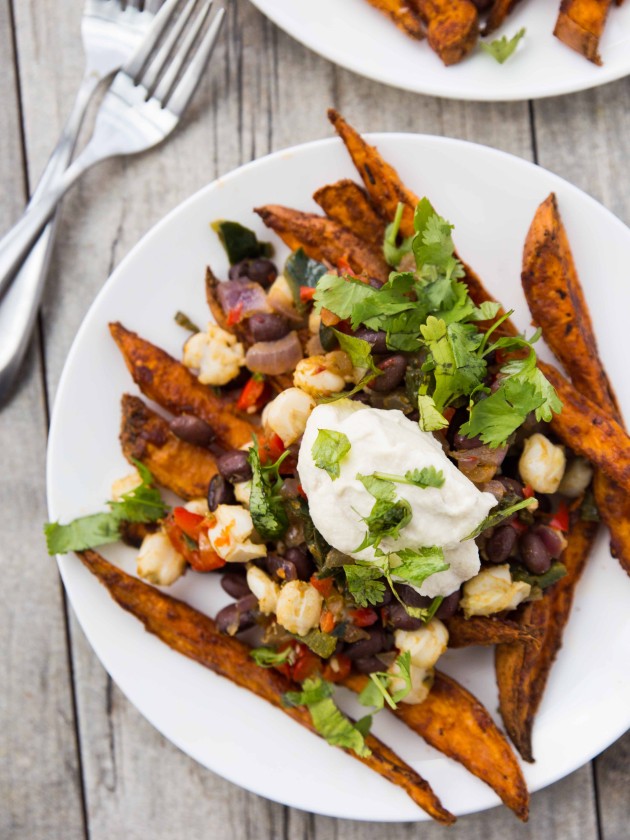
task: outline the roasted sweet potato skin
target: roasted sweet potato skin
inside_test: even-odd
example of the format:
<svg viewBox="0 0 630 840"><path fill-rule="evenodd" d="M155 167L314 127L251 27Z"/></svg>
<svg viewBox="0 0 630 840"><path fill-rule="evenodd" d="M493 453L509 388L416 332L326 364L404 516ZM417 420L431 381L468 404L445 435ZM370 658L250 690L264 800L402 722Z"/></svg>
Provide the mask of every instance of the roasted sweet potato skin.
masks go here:
<svg viewBox="0 0 630 840"><path fill-rule="evenodd" d="M535 324L541 327L546 341L569 375L575 388L620 422L621 417L615 395L599 356L593 327L564 226L561 219L555 195L552 193L538 208L527 236L524 250L522 280L523 287ZM596 501L602 517L611 534L611 552L630 575L630 499L626 492L598 470L594 485Z"/></svg>
<svg viewBox="0 0 630 840"><path fill-rule="evenodd" d="M603 64L599 52L599 42L603 33L612 0L562 0L559 13L554 30L554 35L565 44L582 55L590 61L598 65Z"/></svg>
<svg viewBox="0 0 630 840"><path fill-rule="evenodd" d="M254 209L267 226L275 231L291 249L303 248L307 255L314 259L336 266L340 260L346 259L353 270L359 274L363 273L384 282L388 277L389 269L378 247L368 244L334 220L276 205L269 205Z"/></svg>
<svg viewBox="0 0 630 840"><path fill-rule="evenodd" d="M206 496L210 479L217 473L215 457L209 450L184 442L172 433L166 420L148 408L142 400L135 396L123 395L120 439L123 453L129 461L138 460L150 470L157 483L187 500Z"/></svg>
<svg viewBox="0 0 630 840"><path fill-rule="evenodd" d="M410 0L417 9L427 26L427 39L430 46L446 66L459 63L475 48L479 32L479 23L477 7L471 0Z"/></svg>
<svg viewBox="0 0 630 840"><path fill-rule="evenodd" d="M505 804L522 820L527 821L529 808L529 796L520 766L509 744L483 705L471 694L452 678L436 670L433 686L427 698L423 703L415 705L400 703L394 714L415 732L420 735L432 746L444 754L460 763L494 790ZM367 678L359 675L351 675L343 684L359 693L365 685Z"/></svg>
<svg viewBox="0 0 630 840"><path fill-rule="evenodd" d="M563 405L561 413L554 415L550 425L552 429L568 447L589 460L598 467L626 493L630 493L630 440L621 425L591 401L576 391L570 383L554 366L539 360L538 365L546 377L555 388Z"/></svg>
<svg viewBox="0 0 630 840"><path fill-rule="evenodd" d="M521 0L494 0L489 11L483 30L483 35L489 35L501 26L507 17Z"/></svg>
<svg viewBox="0 0 630 840"><path fill-rule="evenodd" d="M422 20L415 9L410 6L407 0L367 0L370 4L390 18L399 29L409 36L419 40L423 39L425 36Z"/></svg>
<svg viewBox="0 0 630 840"><path fill-rule="evenodd" d="M498 645L495 650L495 662L499 692L499 707L506 730L524 760L534 761L531 738L534 718L543 695L551 667L561 646L564 629L569 617L576 585L584 568L597 532L598 523L579 521L574 524L569 535L567 547L561 558L567 569L567 575L559 580L540 600L529 602L520 608L517 620L520 624L537 628L541 635L541 645L533 645L527 640Z"/></svg>
<svg viewBox="0 0 630 840"><path fill-rule="evenodd" d="M350 179L343 179L332 184L324 186L314 193L313 198L328 216L342 225L360 238L370 243L382 243L385 225L383 221L372 207L365 191Z"/></svg>
<svg viewBox="0 0 630 840"><path fill-rule="evenodd" d="M448 647L457 648L477 645L482 646L488 646L520 640L527 641L535 645L540 644L540 633L537 628L516 622L508 618L501 618L490 616L474 616L468 619L464 618L460 613L444 620L449 633Z"/></svg>
<svg viewBox="0 0 630 840"><path fill-rule="evenodd" d="M286 707L282 701L284 693L300 688L275 669L258 667L251 659L248 646L236 638L220 633L213 620L186 604L123 572L94 551L88 550L78 555L84 564L107 589L114 600L123 608L141 621L147 631L157 636L172 649L192 659L217 674L250 691L273 705L310 731L315 732L310 715L304 707ZM370 735L365 740L373 754L365 758L358 758L352 751L347 752L390 781L402 787L415 802L435 819L445 825L453 824L455 817L443 807L427 782L378 739Z"/></svg>
<svg viewBox="0 0 630 840"><path fill-rule="evenodd" d="M147 397L174 414L190 413L202 419L212 427L220 443L229 448L237 448L252 440L253 427L244 419L236 415L228 404L215 395L209 387L201 384L187 368L164 351L125 328L119 323L111 323L110 331L122 354L133 379Z"/></svg>

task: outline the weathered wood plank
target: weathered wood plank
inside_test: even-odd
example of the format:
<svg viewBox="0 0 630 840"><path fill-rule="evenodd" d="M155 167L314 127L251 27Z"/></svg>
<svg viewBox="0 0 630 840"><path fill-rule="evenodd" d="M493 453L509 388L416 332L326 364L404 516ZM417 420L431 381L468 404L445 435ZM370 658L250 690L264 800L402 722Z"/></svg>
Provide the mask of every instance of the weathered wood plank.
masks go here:
<svg viewBox="0 0 630 840"><path fill-rule="evenodd" d="M63 599L55 564L45 556L40 527L45 518L44 472L46 421L39 343L37 339L28 355L12 401L0 414L0 499L3 523L0 557L3 579L0 595L0 672L3 676L0 707L0 836L9 840L56 840L61 837L76 840L84 837L77 745L66 640ZM0 1L0 136L3 142L0 157L0 181L3 199L0 205L0 229L5 230L22 209L26 194L22 155L18 92L12 43L12 27L9 1Z"/></svg>
<svg viewBox="0 0 630 840"><path fill-rule="evenodd" d="M629 792L630 744L630 733L628 733L595 760L596 787L599 810L601 833L601 840L623 840L628 834Z"/></svg>

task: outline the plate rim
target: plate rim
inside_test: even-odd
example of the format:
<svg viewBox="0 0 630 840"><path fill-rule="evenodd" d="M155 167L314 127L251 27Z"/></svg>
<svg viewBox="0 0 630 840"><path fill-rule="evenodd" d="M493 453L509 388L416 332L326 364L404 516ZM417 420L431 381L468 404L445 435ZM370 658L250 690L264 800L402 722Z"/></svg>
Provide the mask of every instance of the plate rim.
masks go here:
<svg viewBox="0 0 630 840"><path fill-rule="evenodd" d="M60 408L74 358L79 349L83 334L89 327L90 318L113 283L122 282L116 278L125 273L127 263L133 258L148 238L154 236L186 207L244 173L264 165L268 162L315 148L343 144L339 138L333 136L287 147L248 162L211 181L180 202L143 234L112 272L101 288L85 313L67 355L57 387L51 417L46 462L46 489L48 513L52 522L56 517L52 501L54 479L51 467L57 440ZM374 144L386 139L418 140L443 145L473 147L488 155L510 159L514 165L529 169L541 170L564 189L579 195L605 214L608 221L618 227L630 241L630 228L610 210L585 191L548 169L511 153L487 145L460 139L413 132L374 132L361 135ZM358 814L340 814L318 805L317 809L277 799L249 784L245 785L229 773L210 768L206 762L196 756L173 735L164 731L145 710L141 710L132 697L133 689L116 683L126 698L142 716L167 740L203 766L234 784L272 801L325 816L374 822L374 818ZM630 727L630 715L628 724L610 737L600 738L596 749L569 767L550 774L545 780L528 786L532 794L553 784L586 764L621 737ZM101 652L74 607L73 598L66 581L66 566L71 555L56 556L56 561L74 614L92 650L110 677L112 670L104 664L107 655ZM500 804L499 797L486 786L492 800L478 807L453 808L460 817L488 810ZM422 812L419 816L379 817L378 822L419 822L430 821L430 817ZM91 577L83 567L80 572L87 577Z"/></svg>

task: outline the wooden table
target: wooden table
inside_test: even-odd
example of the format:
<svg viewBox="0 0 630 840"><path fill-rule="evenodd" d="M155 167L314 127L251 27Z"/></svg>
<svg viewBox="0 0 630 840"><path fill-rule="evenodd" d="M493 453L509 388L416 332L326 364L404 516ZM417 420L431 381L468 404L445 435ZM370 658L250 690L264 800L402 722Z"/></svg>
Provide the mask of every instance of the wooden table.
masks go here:
<svg viewBox="0 0 630 840"><path fill-rule="evenodd" d="M290 840L364 840L443 837L444 829L426 824L364 824L314 816L265 801L208 772L163 739L125 699L96 660L67 605L54 562L46 556L41 529L46 516L44 464L48 418L65 357L88 306L116 264L154 223L187 196L218 176L251 159L277 149L330 134L325 108L335 105L361 130L411 131L458 137L494 146L545 166L588 192L630 224L630 78L589 92L531 103L485 104L451 102L395 91L336 68L281 33L244 0L238 0L229 12L223 38L184 128L161 149L138 158L111 162L90 173L65 201L53 265L34 341L13 401L0 412L0 497L2 501L0 661L0 839L5 840L167 840ZM0 226L3 230L18 216L53 146L72 99L82 68L78 2L0 0ZM531 821L523 827L503 808L461 819L449 837L490 840L509 837L554 840L619 840L630 836L630 735L626 735L595 761L533 797Z"/></svg>

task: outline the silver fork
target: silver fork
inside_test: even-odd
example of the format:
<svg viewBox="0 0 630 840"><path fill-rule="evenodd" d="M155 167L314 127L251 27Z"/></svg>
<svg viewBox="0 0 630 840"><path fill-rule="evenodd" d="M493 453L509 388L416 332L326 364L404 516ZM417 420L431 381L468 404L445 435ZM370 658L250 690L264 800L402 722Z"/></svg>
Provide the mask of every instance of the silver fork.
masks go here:
<svg viewBox="0 0 630 840"><path fill-rule="evenodd" d="M177 126L198 85L213 50L225 13L222 7L211 16L212 0L187 0L180 14L176 14L182 0L166 0L158 16L167 17L172 26L160 43L161 31L155 38L152 30L134 55L115 76L98 110L93 134L85 148L60 178L58 183L46 190L36 203L30 205L23 217L0 242L0 296L7 287L30 248L53 213L58 202L71 186L93 165L111 157L141 152L163 141Z"/></svg>
<svg viewBox="0 0 630 840"><path fill-rule="evenodd" d="M119 69L138 47L153 23L161 0L152 0L144 4L137 0L123 5L123 0L86 0L81 20L81 33L85 58L84 72L72 109L56 146L41 177L30 203L34 204L56 183L69 164L89 102L102 81ZM0 305L0 405L9 394L26 350L39 305L52 251L55 233L56 216L49 223L32 249Z"/></svg>

